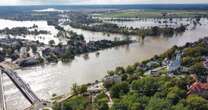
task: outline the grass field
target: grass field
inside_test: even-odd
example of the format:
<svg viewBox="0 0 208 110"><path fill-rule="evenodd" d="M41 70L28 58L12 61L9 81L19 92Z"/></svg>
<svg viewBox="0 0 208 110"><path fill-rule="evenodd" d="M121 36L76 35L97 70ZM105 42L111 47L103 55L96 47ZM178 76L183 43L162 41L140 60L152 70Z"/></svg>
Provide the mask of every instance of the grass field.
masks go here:
<svg viewBox="0 0 208 110"><path fill-rule="evenodd" d="M166 17L189 17L200 16L198 15L203 16L208 16L208 10L201 11L197 10L198 11L194 10L176 10L178 11L174 10L123 10L121 11L115 11L100 13L95 15L95 17L110 18L148 18L163 17L163 14L166 13L167 13Z"/></svg>

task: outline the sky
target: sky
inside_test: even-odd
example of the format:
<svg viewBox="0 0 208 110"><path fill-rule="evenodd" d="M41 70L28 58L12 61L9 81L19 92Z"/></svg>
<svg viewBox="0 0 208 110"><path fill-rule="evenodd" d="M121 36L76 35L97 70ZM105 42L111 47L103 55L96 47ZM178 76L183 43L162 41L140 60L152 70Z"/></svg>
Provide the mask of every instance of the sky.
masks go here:
<svg viewBox="0 0 208 110"><path fill-rule="evenodd" d="M0 5L49 5L64 4L69 5L76 4L80 5L91 4L153 4L155 3L160 4L165 3L163 4L172 3L176 4L193 3L208 3L208 0L0 0Z"/></svg>

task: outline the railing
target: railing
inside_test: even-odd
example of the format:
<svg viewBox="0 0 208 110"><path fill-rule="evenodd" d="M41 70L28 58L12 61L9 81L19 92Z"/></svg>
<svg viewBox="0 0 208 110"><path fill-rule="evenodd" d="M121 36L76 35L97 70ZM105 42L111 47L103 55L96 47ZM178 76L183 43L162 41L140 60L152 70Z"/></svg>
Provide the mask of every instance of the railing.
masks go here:
<svg viewBox="0 0 208 110"><path fill-rule="evenodd" d="M26 83L17 75L17 73L11 70L7 69L2 69L2 72L6 74L11 80L15 85L21 92L25 97L31 104L34 104L38 102L42 102L41 101L34 93Z"/></svg>
<svg viewBox="0 0 208 110"><path fill-rule="evenodd" d="M1 73L0 75L6 74L9 78L20 91L24 96L32 105L32 109L35 110L41 110L45 108L50 109L48 110L52 110L51 107L51 103L47 101L41 100L37 97L35 93L31 90L30 86L26 83L25 83L21 77L19 77L17 73L10 69L6 69L1 66L0 67ZM8 110L6 108L6 104L3 94L4 96L3 92L3 87L2 85L0 89L2 89L0 92L2 91L2 99L0 99L0 102L5 102L2 105L2 109L0 108L0 110ZM0 83L2 83L2 76L0 79L1 82ZM1 104L0 106L1 107Z"/></svg>

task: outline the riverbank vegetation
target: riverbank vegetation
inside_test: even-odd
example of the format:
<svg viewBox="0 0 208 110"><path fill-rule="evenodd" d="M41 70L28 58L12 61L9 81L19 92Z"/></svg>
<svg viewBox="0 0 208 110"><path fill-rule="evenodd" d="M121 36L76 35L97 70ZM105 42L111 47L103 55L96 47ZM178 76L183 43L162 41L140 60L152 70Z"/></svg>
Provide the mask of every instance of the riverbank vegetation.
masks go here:
<svg viewBox="0 0 208 110"><path fill-rule="evenodd" d="M71 26L75 28L80 28L86 30L97 32L112 33L122 34L127 35L137 35L142 36L140 35L149 36L156 36L160 35L169 36L174 36L172 35L180 33L185 32L187 25L186 26L181 24L180 26L175 28L169 27L163 27L165 28L157 26L156 26L144 29L136 28L130 27L132 28L124 27L119 27L119 26L115 24L105 23L97 25L90 26L86 25L79 24L81 25L74 23L70 23L70 27Z"/></svg>
<svg viewBox="0 0 208 110"><path fill-rule="evenodd" d="M52 45L54 44L54 41L49 41L49 44L53 47L47 48L42 51L44 56L50 63L50 59L51 60L59 61L57 60L60 59L63 61L67 61L74 58L75 55L83 54L86 53L93 52L104 49L122 45L127 45L133 42L131 40L113 41L108 40L92 41L86 42L83 36L84 35L79 35L73 32L74 31L70 31L68 32L64 32L65 34L57 36L58 37L63 37L68 39L67 45L59 44L56 46ZM70 36L67 36L68 35Z"/></svg>
<svg viewBox="0 0 208 110"><path fill-rule="evenodd" d="M158 55L148 60L129 66L126 68L118 67L113 71L108 71L108 77L121 77L120 81L116 79L107 83L107 85L104 84L104 89L98 92L94 92L90 94L91 92L86 91L83 93L75 96L64 101L62 108L65 110L208 110L208 97L199 93L203 91L196 92L192 92L190 95L191 88L194 87L193 83L195 84L199 82L206 84L208 72L207 66L202 64L206 60L206 56L208 56L208 38L204 38L194 43L187 43L184 47L179 47L175 46L164 53L158 56ZM157 71L158 74L154 73L147 75L147 71L162 67L167 64L163 64L169 59L173 59L177 55L180 50L181 56L181 64L179 68L174 71L170 72L164 68ZM60 110L58 103L55 109ZM208 90L204 89L202 90L207 92ZM185 67L189 69L184 70ZM102 82L106 84L106 81ZM110 96L106 94L110 93ZM195 74L195 77L192 75Z"/></svg>
<svg viewBox="0 0 208 110"><path fill-rule="evenodd" d="M30 28L24 27L20 27L10 28L12 29L7 28L0 30L0 34L5 35L19 36L34 35L46 34L50 34L50 32L42 30L37 30L38 26L37 28L35 25L32 27L28 27ZM31 30L32 29L34 30Z"/></svg>

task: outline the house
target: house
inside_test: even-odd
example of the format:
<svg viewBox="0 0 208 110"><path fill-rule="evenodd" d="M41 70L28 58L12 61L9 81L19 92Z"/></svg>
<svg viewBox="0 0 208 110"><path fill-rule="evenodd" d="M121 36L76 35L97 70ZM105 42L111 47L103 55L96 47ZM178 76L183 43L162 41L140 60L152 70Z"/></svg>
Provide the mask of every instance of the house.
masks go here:
<svg viewBox="0 0 208 110"><path fill-rule="evenodd" d="M207 70L208 68L208 59L207 57L203 63L204 66Z"/></svg>
<svg viewBox="0 0 208 110"><path fill-rule="evenodd" d="M208 98L208 83L204 83L197 81L196 82L192 84L189 88L189 91L187 93L188 95L192 94L196 94L202 96L206 98Z"/></svg>
<svg viewBox="0 0 208 110"><path fill-rule="evenodd" d="M162 62L162 66L167 66L169 62L168 58L165 58Z"/></svg>
<svg viewBox="0 0 208 110"><path fill-rule="evenodd" d="M95 83L91 85L87 88L87 91L90 93L98 93L103 90L103 84L101 83Z"/></svg>
<svg viewBox="0 0 208 110"><path fill-rule="evenodd" d="M35 53L33 57L21 58L15 61L16 64L22 67L26 67L36 65L42 63L41 59L42 61L42 59L38 53L36 55Z"/></svg>
<svg viewBox="0 0 208 110"><path fill-rule="evenodd" d="M114 76L108 76L104 77L103 81L104 85L109 85L110 84L117 83L121 82L121 76L117 75L112 75Z"/></svg>
<svg viewBox="0 0 208 110"><path fill-rule="evenodd" d="M145 65L149 68L158 67L156 66L160 65L160 63L156 61L151 61L149 62Z"/></svg>
<svg viewBox="0 0 208 110"><path fill-rule="evenodd" d="M144 73L144 75L158 76L161 75L160 71L165 68L163 67L160 67L156 68L152 70L150 70Z"/></svg>

